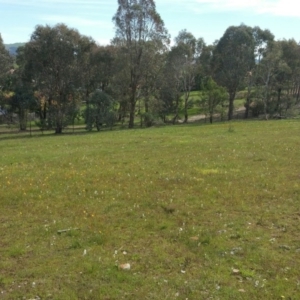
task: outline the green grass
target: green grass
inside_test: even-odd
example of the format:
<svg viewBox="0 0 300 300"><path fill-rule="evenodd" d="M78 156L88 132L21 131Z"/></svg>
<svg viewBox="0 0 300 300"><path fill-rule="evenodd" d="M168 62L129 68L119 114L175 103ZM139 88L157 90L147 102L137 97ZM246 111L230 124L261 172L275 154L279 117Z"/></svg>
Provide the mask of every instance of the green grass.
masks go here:
<svg viewBox="0 0 300 300"><path fill-rule="evenodd" d="M37 296L45 299L300 299L300 238L300 199L299 120L289 121L257 121L222 123L204 126L191 125L82 134L72 134L35 136L31 138L27 135L0 135L0 233L0 299L31 299ZM131 270L121 270L118 265L130 262Z"/></svg>

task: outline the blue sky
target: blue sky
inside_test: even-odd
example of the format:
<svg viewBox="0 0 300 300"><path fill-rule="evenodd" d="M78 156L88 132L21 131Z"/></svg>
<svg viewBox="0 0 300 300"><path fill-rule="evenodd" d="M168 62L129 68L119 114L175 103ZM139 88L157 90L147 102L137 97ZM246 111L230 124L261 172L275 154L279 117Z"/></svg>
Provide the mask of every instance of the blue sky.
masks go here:
<svg viewBox="0 0 300 300"><path fill-rule="evenodd" d="M181 29L186 29L194 34L196 38L203 37L206 43L210 44L221 37L227 28L232 25L239 25L243 23L250 26L258 25L263 29L269 29L274 34L276 39L293 38L300 43L300 11L297 0L182 0L156 0L156 7L173 39ZM5 43L24 42L28 41L36 25L54 25L58 23L64 23L70 27L75 28L82 34L90 36L100 44L107 44L114 36L114 26L111 20L117 9L117 0L0 0L0 32Z"/></svg>

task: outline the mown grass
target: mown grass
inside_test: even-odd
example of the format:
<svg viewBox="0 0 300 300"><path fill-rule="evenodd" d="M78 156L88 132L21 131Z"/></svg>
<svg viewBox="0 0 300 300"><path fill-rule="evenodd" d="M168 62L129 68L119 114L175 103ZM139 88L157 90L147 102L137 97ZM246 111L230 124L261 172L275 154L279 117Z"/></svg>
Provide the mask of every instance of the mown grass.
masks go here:
<svg viewBox="0 0 300 300"><path fill-rule="evenodd" d="M158 128L55 136L51 135L19 138L15 135L0 137L1 160L0 165L0 256L0 299L29 299L38 296L42 299L299 299L300 295L300 240L299 235L300 221L300 162L299 158L300 138L300 121L242 122L222 123L206 126L189 125ZM123 263L131 263L131 270L121 270L118 266Z"/></svg>

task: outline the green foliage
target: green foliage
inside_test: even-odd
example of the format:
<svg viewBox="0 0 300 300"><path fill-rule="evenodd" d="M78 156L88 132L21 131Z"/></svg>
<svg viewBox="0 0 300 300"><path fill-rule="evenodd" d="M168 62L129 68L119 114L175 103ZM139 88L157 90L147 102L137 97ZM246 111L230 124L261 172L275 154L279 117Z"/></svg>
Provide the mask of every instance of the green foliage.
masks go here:
<svg viewBox="0 0 300 300"><path fill-rule="evenodd" d="M156 10L156 6L154 0L141 0L135 1L119 0L117 11L113 18L116 29L116 36L112 43L120 49L119 53L121 61L118 70L118 74L126 84L123 96L126 94L126 103L129 109L129 128L134 128L135 110L139 92L140 89L148 88L149 82L149 70L151 70L150 74L156 76L158 72L154 71L157 66L157 57L166 50L169 41L169 37L163 21Z"/></svg>
<svg viewBox="0 0 300 300"><path fill-rule="evenodd" d="M35 100L34 94L30 86L28 85L23 84L17 79L13 85L12 84L13 95L10 97L9 102L9 110L13 113L17 113L19 118L19 124L20 130L26 130L27 124L29 120L28 115L30 112L34 112L37 107L36 98Z"/></svg>
<svg viewBox="0 0 300 300"><path fill-rule="evenodd" d="M202 108L205 114L208 114L210 118L210 123L212 123L214 113L217 112L223 114L223 108L225 103L228 98L228 94L224 88L220 86L210 77L207 77L203 85L202 100L200 100L200 105Z"/></svg>
<svg viewBox="0 0 300 300"><path fill-rule="evenodd" d="M1 34L0 35L0 91L2 90L3 86L3 82L4 82L9 70L11 69L13 65L13 61L11 56L10 56L8 51L6 50L4 45L3 42Z"/></svg>
<svg viewBox="0 0 300 300"><path fill-rule="evenodd" d="M255 64L254 54L255 46L255 41L253 35L253 29L250 27L243 24L239 26L230 26L218 42L213 52L212 64L214 72L213 76L217 83L227 89L229 96L229 104L228 119L232 119L233 109L233 103L237 89L240 87L247 73Z"/></svg>
<svg viewBox="0 0 300 300"><path fill-rule="evenodd" d="M152 126L155 119L153 115L154 114L148 113L150 112L146 112L142 114L143 122L144 123L146 127L150 127Z"/></svg>
<svg viewBox="0 0 300 300"><path fill-rule="evenodd" d="M61 133L64 127L71 123L77 111L81 100L79 90L82 84L82 69L85 65L85 58L94 46L94 42L90 39L79 34L78 31L69 28L63 24L58 24L54 27L46 26L37 26L31 37L31 40L19 51L17 59L27 81L34 85L33 89L39 92L38 100L42 118L46 119L41 122L46 123L49 128L55 128L55 133Z"/></svg>
<svg viewBox="0 0 300 300"><path fill-rule="evenodd" d="M114 106L114 103L111 97L104 92L97 90L91 96L88 102L87 107L85 111L85 121L87 126L87 130L91 131L95 127L99 132L102 125L105 124L109 127L113 126L115 122L115 114L113 110Z"/></svg>

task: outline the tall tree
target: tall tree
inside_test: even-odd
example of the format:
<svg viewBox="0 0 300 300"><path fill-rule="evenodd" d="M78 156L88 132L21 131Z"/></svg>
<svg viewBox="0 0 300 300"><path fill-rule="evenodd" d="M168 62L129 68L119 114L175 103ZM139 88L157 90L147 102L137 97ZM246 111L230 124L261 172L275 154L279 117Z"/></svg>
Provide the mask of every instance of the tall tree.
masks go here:
<svg viewBox="0 0 300 300"><path fill-rule="evenodd" d="M261 94L261 98L263 102L263 110L266 121L268 118L268 113L271 112L269 107L271 102L276 102L272 98L272 92L275 87L279 84L279 88L281 93L281 87L284 80L285 74L291 73L290 69L282 57L282 50L280 42L273 41L272 43L269 43L266 51L257 69L258 75L261 80L263 84L263 89ZM276 108L271 111L276 113Z"/></svg>
<svg viewBox="0 0 300 300"><path fill-rule="evenodd" d="M201 38L197 40L191 33L185 30L181 30L175 40L175 45L172 49L174 60L174 67L176 70L178 75L178 79L181 84L181 89L183 93L184 115L184 122L186 123L188 119L188 112L189 100L191 91L195 86L195 81L197 73L199 73L199 58L201 54L202 50L205 45L203 39Z"/></svg>
<svg viewBox="0 0 300 300"><path fill-rule="evenodd" d="M12 58L7 50L6 50L4 45L3 42L1 34L0 35L0 79L2 79L12 67ZM0 81L0 85L1 87L1 83Z"/></svg>
<svg viewBox="0 0 300 300"><path fill-rule="evenodd" d="M26 130L29 113L33 113L36 108L36 103L31 83L26 77L26 74L24 74L24 61L23 48L21 47L16 50L18 57L17 63L19 67L15 69L6 77L6 81L4 87L8 93L9 97L7 97L7 104L8 110L10 114L17 114L19 119L19 127L21 131Z"/></svg>
<svg viewBox="0 0 300 300"><path fill-rule="evenodd" d="M113 125L114 118L113 105L113 101L111 97L104 92L97 89L90 97L89 101L89 105L86 109L85 115L85 119L87 126L87 130L91 131L95 126L98 132L102 126L104 124L109 125Z"/></svg>
<svg viewBox="0 0 300 300"><path fill-rule="evenodd" d="M45 105L47 109L47 118L48 126L55 129L55 133L61 133L63 128L71 122L74 115L79 106L79 95L78 88L81 87L82 79L81 73L82 63L82 57L90 50L93 42L90 38L80 35L78 31L69 28L63 24L58 24L54 27L46 26L37 26L31 37L30 41L26 44L23 52L27 77L34 82L34 88L41 93L46 101Z"/></svg>
<svg viewBox="0 0 300 300"><path fill-rule="evenodd" d="M214 78L219 85L223 86L227 89L229 96L228 120L231 120L233 115L234 103L235 95L237 90L244 81L247 74L253 67L255 63L254 56L254 50L255 44L253 36L252 28L242 24L239 26L232 26L227 29L222 37L218 42L213 53L212 65L214 74Z"/></svg>
<svg viewBox="0 0 300 300"><path fill-rule="evenodd" d="M8 75L9 70L12 68L12 58L9 54L9 53L5 48L1 35L0 33L0 108L1 110L2 101L4 98L2 91L4 87L6 79Z"/></svg>
<svg viewBox="0 0 300 300"><path fill-rule="evenodd" d="M290 73L288 77L286 88L286 96L287 100L292 98L294 103L299 103L300 93L300 45L293 39L290 40L284 40L280 41L281 46L282 50L282 57L290 69ZM280 85L278 88L278 98L280 98L279 91ZM286 103L286 107L287 109L290 103Z"/></svg>
<svg viewBox="0 0 300 300"><path fill-rule="evenodd" d="M254 53L255 63L252 68L252 69L248 71L246 76L247 86L247 93L245 107L245 118L248 118L249 114L251 100L252 92L254 85L258 83L259 79L258 78L258 74L257 69L259 66L263 56L265 53L269 44L270 43L274 40L274 36L268 29L264 30L257 26L256 26L252 29L252 33L254 41Z"/></svg>
<svg viewBox="0 0 300 300"><path fill-rule="evenodd" d="M116 36L113 43L124 49L123 54L127 64L125 64L128 81L128 96L129 112L130 116L129 121L129 128L134 128L134 123L135 111L137 100L137 96L140 88L143 83L146 72L146 67L149 63L148 58L147 51L150 41L154 50L159 52L169 40L167 32L164 26L164 23L159 14L157 13L155 3L153 0L118 0L118 10L113 18L116 28Z"/></svg>
<svg viewBox="0 0 300 300"><path fill-rule="evenodd" d="M168 53L166 58L166 62L164 66L163 75L161 79L160 86L159 91L160 89L160 97L163 102L163 108L161 114L165 120L166 115L170 114L174 114L172 121L173 125L178 120L179 116L179 110L181 102L182 90L181 74L181 70L182 56L177 54L182 52L177 47L173 48Z"/></svg>
<svg viewBox="0 0 300 300"><path fill-rule="evenodd" d="M209 115L210 123L213 123L213 116L217 109L218 105L222 105L228 98L228 95L225 88L218 86L216 82L210 77L207 77L203 85L204 90L203 91L203 97L201 102L200 103L201 107L203 108L205 113Z"/></svg>
<svg viewBox="0 0 300 300"><path fill-rule="evenodd" d="M90 121L90 117L88 115L92 110L90 106L91 94L96 90L100 90L107 93L109 91L111 92L110 86L113 75L113 63L115 59L114 51L114 47L110 46L99 46L89 41L86 42L90 42L90 51L86 51L84 55L81 58L81 63L80 61L81 69L81 91L82 97L86 103L86 110L85 119Z"/></svg>

